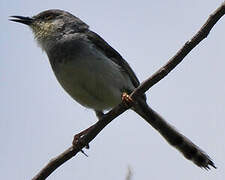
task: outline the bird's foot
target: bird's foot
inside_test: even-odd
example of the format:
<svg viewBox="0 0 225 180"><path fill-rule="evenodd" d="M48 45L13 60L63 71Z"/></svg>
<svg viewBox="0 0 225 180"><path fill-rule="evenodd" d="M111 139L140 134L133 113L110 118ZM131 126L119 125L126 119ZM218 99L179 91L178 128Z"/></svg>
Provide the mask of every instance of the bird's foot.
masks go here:
<svg viewBox="0 0 225 180"><path fill-rule="evenodd" d="M86 147L84 148L88 149L90 148L89 144L83 144L83 142L81 140L82 137L86 135L93 126L90 127L75 135L74 136L74 137L72 144L74 148L75 147L81 149L80 151L86 156L88 155L82 150L82 147Z"/></svg>
<svg viewBox="0 0 225 180"><path fill-rule="evenodd" d="M123 91L122 96L121 98L123 103L129 107L130 106L132 106L133 102L134 102L132 98L125 92L124 93Z"/></svg>

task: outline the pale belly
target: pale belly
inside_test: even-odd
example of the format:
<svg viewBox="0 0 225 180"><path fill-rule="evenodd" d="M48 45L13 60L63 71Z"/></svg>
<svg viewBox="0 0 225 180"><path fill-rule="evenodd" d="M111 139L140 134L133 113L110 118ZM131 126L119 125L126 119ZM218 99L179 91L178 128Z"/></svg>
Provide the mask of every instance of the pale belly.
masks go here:
<svg viewBox="0 0 225 180"><path fill-rule="evenodd" d="M121 102L121 94L125 91L134 89L133 85L126 74L121 72L118 66L114 63L112 61L99 58L87 57L88 58L78 59L68 62L65 64L59 64L57 67L57 71L54 72L59 82L62 86L70 95L74 99L79 103L84 106L96 110L104 110L109 109L115 106Z"/></svg>

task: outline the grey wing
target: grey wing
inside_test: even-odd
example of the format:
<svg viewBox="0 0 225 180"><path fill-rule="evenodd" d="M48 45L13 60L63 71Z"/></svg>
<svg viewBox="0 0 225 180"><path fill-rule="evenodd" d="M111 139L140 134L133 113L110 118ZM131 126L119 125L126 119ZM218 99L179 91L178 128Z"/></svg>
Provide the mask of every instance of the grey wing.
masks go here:
<svg viewBox="0 0 225 180"><path fill-rule="evenodd" d="M100 50L109 58L115 63L117 64L127 73L131 80L134 86L134 87L138 87L140 83L137 77L134 72L129 65L116 50L111 47L108 43L97 34L92 31L88 30L89 31L85 32L86 35L89 40L94 43L96 47Z"/></svg>

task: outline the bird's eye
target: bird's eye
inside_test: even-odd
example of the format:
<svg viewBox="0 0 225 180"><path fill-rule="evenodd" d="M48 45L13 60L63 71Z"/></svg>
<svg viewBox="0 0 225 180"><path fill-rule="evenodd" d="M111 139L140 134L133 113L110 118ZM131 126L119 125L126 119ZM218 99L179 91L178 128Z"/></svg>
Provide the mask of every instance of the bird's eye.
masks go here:
<svg viewBox="0 0 225 180"><path fill-rule="evenodd" d="M48 20L53 19L53 15L49 14L50 15L47 15L43 18L46 20Z"/></svg>

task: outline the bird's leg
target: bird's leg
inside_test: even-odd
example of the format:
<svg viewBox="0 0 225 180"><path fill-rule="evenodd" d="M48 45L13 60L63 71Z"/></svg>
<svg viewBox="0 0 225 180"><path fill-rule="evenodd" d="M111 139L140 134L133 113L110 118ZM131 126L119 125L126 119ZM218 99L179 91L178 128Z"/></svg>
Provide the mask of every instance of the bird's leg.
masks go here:
<svg viewBox="0 0 225 180"><path fill-rule="evenodd" d="M101 111L95 110L96 116L97 116L99 120L104 116L104 113Z"/></svg>
<svg viewBox="0 0 225 180"><path fill-rule="evenodd" d="M126 92L123 92L121 96L122 101L125 105L129 106L133 104L134 101L133 100Z"/></svg>
<svg viewBox="0 0 225 180"><path fill-rule="evenodd" d="M75 135L74 136L73 142L72 143L74 147L76 146L80 146L80 139L88 133L95 125L95 124L86 129ZM97 109L95 112L97 117L99 118L97 119L101 119L104 115L105 114L101 111L97 111ZM84 147L87 149L89 149L89 144L88 144ZM82 153L87 156L83 151L82 149L81 151Z"/></svg>

